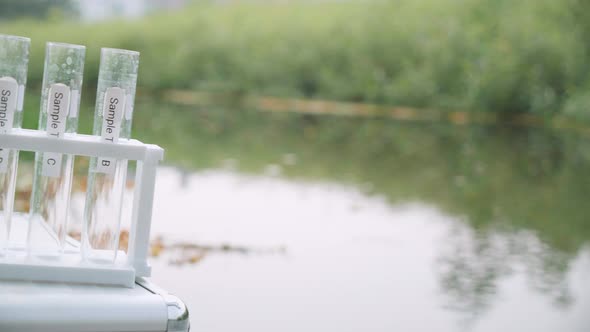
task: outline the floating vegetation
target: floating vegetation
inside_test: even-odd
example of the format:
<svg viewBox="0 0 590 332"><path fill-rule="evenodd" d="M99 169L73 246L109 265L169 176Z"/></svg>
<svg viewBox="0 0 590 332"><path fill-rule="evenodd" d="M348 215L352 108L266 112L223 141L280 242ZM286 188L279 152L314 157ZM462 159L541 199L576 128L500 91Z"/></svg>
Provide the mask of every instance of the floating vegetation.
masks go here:
<svg viewBox="0 0 590 332"><path fill-rule="evenodd" d="M287 251L286 247L282 246L274 247L256 247L227 244L215 245L204 245L188 242L167 242L160 236L151 242L151 257L158 257L165 256L169 258L169 264L182 266L180 265L194 264L198 263L204 259L206 255L213 254L229 254L252 255L285 255Z"/></svg>

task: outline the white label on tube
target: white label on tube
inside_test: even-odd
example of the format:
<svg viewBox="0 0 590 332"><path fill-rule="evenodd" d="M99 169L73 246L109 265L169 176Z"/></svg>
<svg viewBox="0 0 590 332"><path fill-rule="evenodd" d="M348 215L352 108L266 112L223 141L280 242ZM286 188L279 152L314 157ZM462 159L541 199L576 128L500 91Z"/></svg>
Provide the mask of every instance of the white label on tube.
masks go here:
<svg viewBox="0 0 590 332"><path fill-rule="evenodd" d="M102 122L101 140L104 142L117 143L120 135L122 118L125 111L126 97L125 90L117 87L107 88L104 98L102 113L103 117ZM96 172L113 175L115 171L116 160L112 158L98 158Z"/></svg>
<svg viewBox="0 0 590 332"><path fill-rule="evenodd" d="M17 111L19 112L23 110L24 100L25 85L20 85L19 87L18 94Z"/></svg>
<svg viewBox="0 0 590 332"><path fill-rule="evenodd" d="M68 116L71 118L76 118L78 117L79 105L79 100L80 94L78 90L72 90L71 93L70 103Z"/></svg>
<svg viewBox="0 0 590 332"><path fill-rule="evenodd" d="M55 84L51 86L48 97L47 106L47 118L46 131L48 136L56 138L56 139L63 138L66 128L67 114L68 116L70 101L70 88L63 84ZM43 156L42 175L50 177L59 177L60 175L62 159L62 155L58 153L44 153Z"/></svg>
<svg viewBox="0 0 590 332"><path fill-rule="evenodd" d="M14 113L16 109L18 98L18 86L17 81L10 77L4 77L0 79L0 133L6 133L12 129L14 117Z"/></svg>
<svg viewBox="0 0 590 332"><path fill-rule="evenodd" d="M127 98L125 114L125 119L129 121L130 120L132 119L133 108L133 104L131 101L133 100L131 95L129 94L125 97Z"/></svg>
<svg viewBox="0 0 590 332"><path fill-rule="evenodd" d="M9 159L9 154L10 150L8 149L0 148L0 174L3 174L7 172Z"/></svg>
<svg viewBox="0 0 590 332"><path fill-rule="evenodd" d="M0 135L8 132L13 128L14 115L18 100L18 83L14 78L8 77L0 78ZM9 149L4 149L0 147L0 173L6 173L8 166Z"/></svg>

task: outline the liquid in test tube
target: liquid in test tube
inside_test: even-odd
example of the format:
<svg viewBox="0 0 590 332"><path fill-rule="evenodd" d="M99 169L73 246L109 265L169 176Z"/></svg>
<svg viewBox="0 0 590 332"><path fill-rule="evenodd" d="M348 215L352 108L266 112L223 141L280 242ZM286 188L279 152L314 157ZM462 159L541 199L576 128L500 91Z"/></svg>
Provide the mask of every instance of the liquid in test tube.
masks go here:
<svg viewBox="0 0 590 332"><path fill-rule="evenodd" d="M30 43L30 38L6 35L0 35L0 135L10 132L14 128L20 128L22 123L23 101L27 77ZM0 147L0 255L4 254L7 248L12 224L19 151L6 149Z"/></svg>
<svg viewBox="0 0 590 332"><path fill-rule="evenodd" d="M37 256L48 257L56 257L63 253L67 231L67 226L73 171L74 156L55 153L36 153L35 168L29 220L28 239L28 245L29 253ZM45 61L39 122L39 130L45 131L48 136L56 140L63 139L65 133L75 133L78 125L78 115L85 57L85 46L49 42L46 46Z"/></svg>
<svg viewBox="0 0 590 332"><path fill-rule="evenodd" d="M82 251L85 259L98 263L114 263L116 259L119 243L121 211L126 179L127 161L108 158L91 158L88 179L88 184L82 236ZM102 48L101 54L93 134L101 137L101 141L115 144L121 139L129 139L130 135L139 62L139 52L116 49Z"/></svg>

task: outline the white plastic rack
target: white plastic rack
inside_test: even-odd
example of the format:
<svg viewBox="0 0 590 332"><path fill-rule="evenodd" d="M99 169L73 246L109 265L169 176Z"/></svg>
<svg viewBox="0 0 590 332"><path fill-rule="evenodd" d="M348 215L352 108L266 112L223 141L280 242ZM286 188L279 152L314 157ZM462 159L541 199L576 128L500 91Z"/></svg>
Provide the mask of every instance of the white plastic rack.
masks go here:
<svg viewBox="0 0 590 332"><path fill-rule="evenodd" d="M131 226L129 236L128 255L121 251L117 252L117 260L111 264L94 263L82 259L79 243L70 239L63 254L53 259L35 257L27 254L26 248L21 247L9 248L6 254L0 257L0 279L9 280L22 280L111 285L134 288L136 277L149 277L152 272L147 260L149 253L149 242L155 182L157 167L164 155L164 150L157 145L145 144L136 140L120 139L117 144L101 142L101 137L81 134L67 134L61 139L49 137L45 131L22 129L14 129L9 133L0 135L0 147L8 149L36 152L51 152L90 157L104 157L137 162ZM13 220L13 226L17 220Z"/></svg>

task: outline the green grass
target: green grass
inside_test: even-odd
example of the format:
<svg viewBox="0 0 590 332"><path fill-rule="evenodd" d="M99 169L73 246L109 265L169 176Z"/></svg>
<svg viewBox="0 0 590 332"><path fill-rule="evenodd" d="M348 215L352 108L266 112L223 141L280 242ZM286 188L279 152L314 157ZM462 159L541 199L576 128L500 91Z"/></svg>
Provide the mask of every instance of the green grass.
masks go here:
<svg viewBox="0 0 590 332"><path fill-rule="evenodd" d="M142 51L139 87L151 93L170 88L177 88L245 94L316 98L420 107L513 113L529 112L542 116L562 113L581 118L589 117L590 59L588 5L580 1L528 0L519 1L495 0L393 0L355 2L222 5L196 5L182 12L160 14L135 21L112 21L94 24L25 21L0 24L0 32L30 36L33 40L29 78L31 88L36 89L42 78L44 43L49 40L86 44L88 49L85 77L88 97L92 100L97 76L100 47L117 47Z"/></svg>

